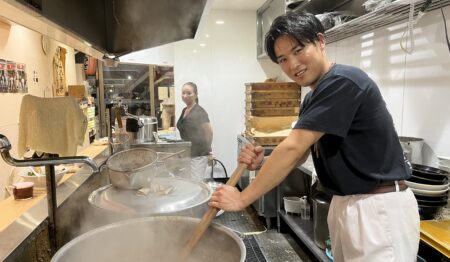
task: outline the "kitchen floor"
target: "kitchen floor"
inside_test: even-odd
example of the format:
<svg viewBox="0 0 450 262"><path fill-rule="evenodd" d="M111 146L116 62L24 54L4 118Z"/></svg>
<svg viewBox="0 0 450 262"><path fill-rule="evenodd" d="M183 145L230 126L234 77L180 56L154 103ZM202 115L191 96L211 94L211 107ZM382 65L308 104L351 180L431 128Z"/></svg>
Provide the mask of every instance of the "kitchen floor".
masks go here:
<svg viewBox="0 0 450 262"><path fill-rule="evenodd" d="M243 240L247 250L246 262L261 262L268 261L272 262L317 261L301 243L296 237L287 230L286 233L278 233L277 229L272 226L273 228L267 230L266 228L252 207L251 207L239 212L226 212L219 216L213 221L216 223L221 224L235 231Z"/></svg>

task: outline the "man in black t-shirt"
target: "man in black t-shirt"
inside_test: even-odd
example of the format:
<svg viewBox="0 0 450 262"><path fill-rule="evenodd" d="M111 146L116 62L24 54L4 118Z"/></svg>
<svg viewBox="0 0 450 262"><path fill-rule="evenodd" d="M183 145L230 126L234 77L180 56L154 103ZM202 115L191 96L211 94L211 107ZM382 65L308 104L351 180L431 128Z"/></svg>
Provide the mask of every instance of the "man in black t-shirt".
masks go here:
<svg viewBox="0 0 450 262"><path fill-rule="evenodd" d="M255 180L241 193L236 188L225 186L217 190L212 197L209 205L229 211L236 211L244 208L281 182L293 168L304 162L311 152L318 177L325 189L333 195L328 216L328 222L334 261L415 261L419 242L419 217L417 203L411 190L407 188L404 180L410 177L410 170L404 159L399 140L392 120L377 85L359 68L331 63L325 53L325 41L324 30L319 20L310 14L289 13L275 19L266 37L266 46L267 52L272 61L279 64L282 70L293 80L301 86L309 86L311 90L304 99L298 121L287 138L274 149L270 156L265 160ZM252 171L262 164L264 158L263 148L247 145L241 152L238 160Z"/></svg>

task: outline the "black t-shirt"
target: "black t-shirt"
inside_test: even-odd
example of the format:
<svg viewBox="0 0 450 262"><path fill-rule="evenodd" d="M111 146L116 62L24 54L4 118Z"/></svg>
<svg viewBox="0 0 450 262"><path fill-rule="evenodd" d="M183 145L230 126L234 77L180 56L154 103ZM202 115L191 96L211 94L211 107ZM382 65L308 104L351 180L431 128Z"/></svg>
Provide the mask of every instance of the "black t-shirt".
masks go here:
<svg viewBox="0 0 450 262"><path fill-rule="evenodd" d="M183 118L186 108L183 109L180 117L177 122L177 128L179 131L182 139L186 141L191 141L191 157L203 156L208 155L211 150L210 146L206 140L205 132L202 126L204 123L208 123L210 122L206 111L202 107L197 104L195 104L191 111L186 118Z"/></svg>
<svg viewBox="0 0 450 262"><path fill-rule="evenodd" d="M320 181L325 188L334 194L341 195L362 194L368 192L381 182L406 179L410 177L410 171L405 162L402 149L390 114L375 82L371 79L361 70L354 67L336 64L320 80L315 90L308 93L303 102L299 120L294 128L313 130L325 133L317 143L318 152L314 152L314 145L311 149L314 164Z"/></svg>

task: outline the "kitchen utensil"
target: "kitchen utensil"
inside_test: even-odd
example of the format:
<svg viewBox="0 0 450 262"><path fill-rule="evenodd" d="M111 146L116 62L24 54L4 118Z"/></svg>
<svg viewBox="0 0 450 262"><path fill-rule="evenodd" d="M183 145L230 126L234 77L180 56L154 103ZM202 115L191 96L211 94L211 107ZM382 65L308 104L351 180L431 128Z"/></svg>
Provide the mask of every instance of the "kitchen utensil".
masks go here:
<svg viewBox="0 0 450 262"><path fill-rule="evenodd" d="M137 138L141 143L146 142L153 142L157 139L156 138L153 133L158 131L158 122L156 117L148 116L140 116L139 119L142 123L143 126L139 129L137 136Z"/></svg>
<svg viewBox="0 0 450 262"><path fill-rule="evenodd" d="M418 164L422 164L422 152L423 144L424 142L422 138L409 137L405 137L401 136L400 138L399 136L400 143L405 154L408 160L412 163Z"/></svg>
<svg viewBox="0 0 450 262"><path fill-rule="evenodd" d="M442 178L437 180L433 179L429 179L420 177L419 176L411 175L411 178L407 180L412 182L419 183L433 185L442 185L448 183L448 179L446 177L442 177Z"/></svg>
<svg viewBox="0 0 450 262"><path fill-rule="evenodd" d="M449 185L449 183L448 181L445 183L441 185L433 185L418 183L413 182L409 181L405 181L406 184L411 188L423 190L437 191L440 190L448 189Z"/></svg>
<svg viewBox="0 0 450 262"><path fill-rule="evenodd" d="M171 153L170 154L160 158L158 158L158 161L164 161L174 156L176 156L182 154L184 152L185 152L184 148L183 150L177 151L179 152Z"/></svg>
<svg viewBox="0 0 450 262"><path fill-rule="evenodd" d="M283 197L284 207L286 213L293 213L300 214L301 212L301 198L299 197Z"/></svg>
<svg viewBox="0 0 450 262"><path fill-rule="evenodd" d="M448 187L443 190L425 190L413 188L409 188L414 192L412 193L418 193L422 195L429 196L447 195L448 191Z"/></svg>
<svg viewBox="0 0 450 262"><path fill-rule="evenodd" d="M450 157L446 156L437 156L438 160L440 165L449 166L450 166Z"/></svg>
<svg viewBox="0 0 450 262"><path fill-rule="evenodd" d="M439 206L441 207L447 205L448 201L447 200L441 201L431 201L421 200L417 200L417 201L419 205L430 206Z"/></svg>
<svg viewBox="0 0 450 262"><path fill-rule="evenodd" d="M446 165L442 164L441 163L440 161L438 165L439 169L443 170L447 172L450 172L450 165Z"/></svg>
<svg viewBox="0 0 450 262"><path fill-rule="evenodd" d="M114 109L116 121L117 121L117 125L114 133L110 141L109 141L112 147L113 151L113 153L116 153L130 148L130 137L128 133L123 129L123 124L121 116L121 108L119 107L115 107Z"/></svg>
<svg viewBox="0 0 450 262"><path fill-rule="evenodd" d="M442 206L434 206L422 205L418 205L420 217L421 217L421 220L427 220L434 219L435 215L442 209Z"/></svg>
<svg viewBox="0 0 450 262"><path fill-rule="evenodd" d="M157 159L157 153L151 149L143 148L134 148L119 152L113 155L107 160L106 164L109 170L109 177L111 182L115 187L123 189L139 189L149 185L154 174L155 165L154 164Z"/></svg>
<svg viewBox="0 0 450 262"><path fill-rule="evenodd" d="M422 195L418 193L415 193L414 195L417 200L434 201L446 201L448 200L448 196L446 195L438 195L434 196Z"/></svg>
<svg viewBox="0 0 450 262"><path fill-rule="evenodd" d="M440 169L428 166L416 164L411 164L412 168L412 174L421 178L436 180L447 179L448 179L449 172Z"/></svg>
<svg viewBox="0 0 450 262"><path fill-rule="evenodd" d="M97 228L74 239L62 247L52 258L52 262L76 262L80 261L89 262L106 261L110 262L129 261L156 261L160 262L177 261L177 250L181 249L200 220L196 218L170 216L168 217L152 217L131 219ZM193 262L207 262L211 261L232 262L244 262L246 254L245 246L242 240L231 230L221 225L213 223L204 234L204 240L195 249L188 261Z"/></svg>
<svg viewBox="0 0 450 262"><path fill-rule="evenodd" d="M46 188L46 177L44 168L42 167L40 173L30 167L14 167L11 172L10 181L19 182L34 182L34 189L38 189ZM67 171L67 167L61 166L55 166L55 183L58 184L64 176Z"/></svg>
<svg viewBox="0 0 450 262"><path fill-rule="evenodd" d="M95 212L104 220L108 218L108 222L114 222L128 218L133 218L151 216L174 215L194 217L200 218L208 210L208 202L211 196L211 189L204 183L176 177L155 177L152 181L152 186L170 187L174 190L168 194L159 194L152 192L144 196L139 196L136 190L125 190L109 185L100 188L92 192L88 199L89 203L95 208Z"/></svg>
<svg viewBox="0 0 450 262"><path fill-rule="evenodd" d="M329 232L328 228L327 219L329 208L331 200L326 194L320 192L312 195L313 209L313 217L314 237L314 241L316 245L322 249L327 248L325 243L328 238L329 240Z"/></svg>
<svg viewBox="0 0 450 262"><path fill-rule="evenodd" d="M190 256L199 240L208 228L212 220L216 215L219 209L210 206L208 210L205 214L195 228L189 240L182 250L180 254L181 261L186 261ZM226 185L235 186L239 180L242 174L247 168L247 164L239 164L235 171L233 173L231 177L227 182Z"/></svg>
<svg viewBox="0 0 450 262"><path fill-rule="evenodd" d="M443 170L440 170L440 169L428 166L416 164L412 164L412 170L417 172L422 173L433 175L442 176L448 176L449 174L449 173Z"/></svg>

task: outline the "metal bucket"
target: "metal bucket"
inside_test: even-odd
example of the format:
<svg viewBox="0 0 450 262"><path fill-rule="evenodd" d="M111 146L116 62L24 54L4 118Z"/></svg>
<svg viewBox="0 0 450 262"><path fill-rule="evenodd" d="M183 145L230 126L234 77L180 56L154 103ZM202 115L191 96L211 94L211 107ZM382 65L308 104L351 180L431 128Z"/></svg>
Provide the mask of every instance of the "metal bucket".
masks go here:
<svg viewBox="0 0 450 262"><path fill-rule="evenodd" d="M128 220L98 228L88 232L74 239L61 248L53 257L51 261L55 262L62 261L66 262L77 261L91 262L89 261L107 261L111 262L120 261L162 261L178 261L181 250L190 237L200 219L184 217L152 217ZM215 260L226 262L244 261L246 256L246 250L243 242L236 234L226 227L213 223L207 230L200 240L187 261L192 262L211 261Z"/></svg>
<svg viewBox="0 0 450 262"><path fill-rule="evenodd" d="M399 137L400 143L405 154L408 160L412 163L418 164L422 164L422 152L423 144L424 142L422 138L408 137Z"/></svg>
<svg viewBox="0 0 450 262"><path fill-rule="evenodd" d="M143 126L139 128L139 130L137 136L137 140L142 143L147 142L154 142L156 139L153 133L158 131L158 122L156 117L146 116L142 116L138 119L142 122Z"/></svg>
<svg viewBox="0 0 450 262"><path fill-rule="evenodd" d="M327 222L327 218L330 204L330 200L325 194L321 193L317 193L312 197L313 207L313 213L314 241L317 246L325 250L326 246L326 240L329 239L329 231Z"/></svg>

